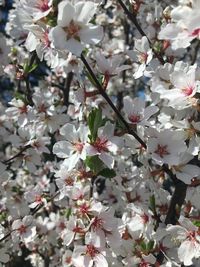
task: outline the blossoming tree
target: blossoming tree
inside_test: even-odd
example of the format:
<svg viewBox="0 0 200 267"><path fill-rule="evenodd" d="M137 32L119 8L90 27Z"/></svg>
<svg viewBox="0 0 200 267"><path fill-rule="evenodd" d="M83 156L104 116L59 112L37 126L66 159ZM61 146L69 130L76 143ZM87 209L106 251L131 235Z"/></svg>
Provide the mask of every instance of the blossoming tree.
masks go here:
<svg viewBox="0 0 200 267"><path fill-rule="evenodd" d="M8 14L8 20L0 35L0 71L1 85L9 81L9 100L1 97L0 112L0 266L83 267L147 267L200 266L200 121L200 65L200 0L159 1L155 0L14 0ZM7 5L6 1L0 1L1 11Z"/></svg>

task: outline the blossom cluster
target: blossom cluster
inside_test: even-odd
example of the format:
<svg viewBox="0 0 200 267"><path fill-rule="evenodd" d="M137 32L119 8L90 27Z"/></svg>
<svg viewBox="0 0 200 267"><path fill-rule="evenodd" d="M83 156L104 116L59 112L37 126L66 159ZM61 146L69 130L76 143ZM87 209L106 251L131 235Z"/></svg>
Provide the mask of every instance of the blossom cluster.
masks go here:
<svg viewBox="0 0 200 267"><path fill-rule="evenodd" d="M1 99L0 110L0 266L79 267L147 267L200 266L200 120L200 65L200 11L200 0L159 1L155 0L106 0L14 0L8 15L8 21L4 30L0 35L0 80L9 80L10 88L10 100ZM6 1L0 1L0 7L4 8Z"/></svg>

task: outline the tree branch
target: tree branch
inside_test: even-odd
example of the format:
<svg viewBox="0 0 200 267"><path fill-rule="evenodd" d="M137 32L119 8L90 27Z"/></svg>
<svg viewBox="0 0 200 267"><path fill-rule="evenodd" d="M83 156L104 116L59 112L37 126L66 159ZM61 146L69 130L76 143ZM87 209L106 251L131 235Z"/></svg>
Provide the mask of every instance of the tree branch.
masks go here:
<svg viewBox="0 0 200 267"><path fill-rule="evenodd" d="M137 20L136 15L132 13L128 10L126 6L123 2L122 0L118 0L118 1L120 5L124 11L124 12L131 21L135 26L141 35L146 37L153 52L156 57L160 62L163 66L165 63L165 62L161 55L158 54L153 47L151 42L144 31L143 30L139 24Z"/></svg>
<svg viewBox="0 0 200 267"><path fill-rule="evenodd" d="M96 77L96 76L88 63L85 58L83 54L81 54L81 59L87 70L88 71L92 78L95 82L97 88L99 92L104 98L113 110L124 125L126 128L129 134L133 135L138 142L146 149L147 148L146 144L137 134L137 133L132 130L129 125L119 111L115 106L112 101L107 94L100 83Z"/></svg>

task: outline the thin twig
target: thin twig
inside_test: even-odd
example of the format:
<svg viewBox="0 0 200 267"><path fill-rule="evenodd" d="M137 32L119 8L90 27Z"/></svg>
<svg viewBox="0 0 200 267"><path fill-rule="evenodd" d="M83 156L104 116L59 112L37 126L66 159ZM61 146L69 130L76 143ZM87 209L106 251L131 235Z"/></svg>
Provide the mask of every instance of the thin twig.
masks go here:
<svg viewBox="0 0 200 267"><path fill-rule="evenodd" d="M126 6L123 2L122 0L118 0L118 1L120 5L124 11L124 12L131 21L135 26L141 35L146 37L152 50L153 50L154 54L163 66L165 63L165 62L161 55L158 54L153 47L151 42L144 31L143 30L139 24L137 20L136 15L132 13L128 10Z"/></svg>
<svg viewBox="0 0 200 267"><path fill-rule="evenodd" d="M197 57L199 53L200 46L200 42L198 39L198 42L195 48L194 54L191 62L191 65L195 64L195 63L197 59Z"/></svg>
<svg viewBox="0 0 200 267"><path fill-rule="evenodd" d="M25 151L32 146L29 145L27 146L26 146L23 148L15 155L9 159L2 162L4 164L8 164L13 160L18 157L22 156L24 151Z"/></svg>
<svg viewBox="0 0 200 267"><path fill-rule="evenodd" d="M113 110L124 125L126 128L129 134L133 135L138 142L146 149L147 148L146 144L137 134L137 133L132 130L129 125L119 111L115 106L112 101L109 97L96 77L96 76L85 58L83 54L81 54L81 59L87 70L91 76L94 81L99 92L104 98Z"/></svg>
<svg viewBox="0 0 200 267"><path fill-rule="evenodd" d="M36 208L30 212L30 215L35 215L40 208L44 207L44 204L38 204L40 205L36 206ZM16 231L18 229L14 229L12 230L6 234L5 235L5 236L0 239L0 243L2 242L10 236L12 232ZM51 202L55 197L59 195L60 191L57 191L53 197L52 197L48 200L47 201L47 202Z"/></svg>
<svg viewBox="0 0 200 267"><path fill-rule="evenodd" d="M69 104L69 96L70 88L73 78L73 72L69 72L68 74L65 82L63 91L64 101L65 106L67 106L68 108Z"/></svg>

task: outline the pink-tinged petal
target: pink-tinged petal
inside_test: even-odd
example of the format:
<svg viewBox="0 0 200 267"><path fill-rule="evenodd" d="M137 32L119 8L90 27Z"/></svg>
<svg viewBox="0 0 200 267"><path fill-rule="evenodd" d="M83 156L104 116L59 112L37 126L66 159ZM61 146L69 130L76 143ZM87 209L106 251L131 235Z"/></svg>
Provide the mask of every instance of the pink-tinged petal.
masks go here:
<svg viewBox="0 0 200 267"><path fill-rule="evenodd" d="M112 169L114 166L114 160L112 156L107 153L104 152L100 154L99 157L108 168Z"/></svg>
<svg viewBox="0 0 200 267"><path fill-rule="evenodd" d="M178 99L183 98L183 94L182 94L180 89L173 89L169 90L163 91L161 95L159 96L163 99L164 98L166 98L172 101L175 99Z"/></svg>
<svg viewBox="0 0 200 267"><path fill-rule="evenodd" d="M77 140L77 132L75 126L72 124L66 123L68 124L66 124L62 127L61 128L59 132L60 132L60 134L64 136L66 140L72 142L76 140Z"/></svg>
<svg viewBox="0 0 200 267"><path fill-rule="evenodd" d="M72 170L74 168L78 161L80 157L81 156L77 153L72 154L70 157L63 162L67 165L68 169L68 170Z"/></svg>
<svg viewBox="0 0 200 267"><path fill-rule="evenodd" d="M184 217L185 216L180 216L179 222L181 225L182 226L186 228L187 230L192 231L198 231L198 227L193 224L189 219Z"/></svg>
<svg viewBox="0 0 200 267"><path fill-rule="evenodd" d="M12 224L12 229L14 230L19 228L22 224L21 220L17 219L19 220L15 220Z"/></svg>
<svg viewBox="0 0 200 267"><path fill-rule="evenodd" d="M6 255L7 252L5 248L1 248L0 251L0 257L1 263L7 263L9 261L10 257L7 253Z"/></svg>
<svg viewBox="0 0 200 267"><path fill-rule="evenodd" d="M108 267L108 263L103 255L99 253L99 254L96 255L94 259L95 265L95 267Z"/></svg>
<svg viewBox="0 0 200 267"><path fill-rule="evenodd" d="M132 99L128 96L125 96L127 97L124 97L123 102L124 107L123 108L125 112L128 116L133 112L133 103Z"/></svg>
<svg viewBox="0 0 200 267"><path fill-rule="evenodd" d="M32 32L29 32L28 36L25 43L25 46L28 51L31 52L35 50L36 50L36 48L39 43L39 40L38 42L35 36Z"/></svg>
<svg viewBox="0 0 200 267"><path fill-rule="evenodd" d="M183 242L178 249L178 256L180 260L185 264L183 265L189 266L193 264L192 260L195 256L196 252L197 254L197 248L196 250L197 245L196 242L188 241L187 240ZM199 248L200 250L200 247Z"/></svg>
<svg viewBox="0 0 200 267"><path fill-rule="evenodd" d="M119 73L125 70L132 68L130 65L123 65L121 66L116 68L116 73Z"/></svg>
<svg viewBox="0 0 200 267"><path fill-rule="evenodd" d="M67 49L72 53L77 56L80 56L81 53L84 48L84 45L83 45L78 41L72 38L70 39L66 42L65 41L65 45L66 49Z"/></svg>
<svg viewBox="0 0 200 267"><path fill-rule="evenodd" d="M56 49L58 49L62 50L66 49L66 34L64 30L59 26L55 26L57 27L52 28L49 34L49 37Z"/></svg>
<svg viewBox="0 0 200 267"><path fill-rule="evenodd" d="M70 231L67 230L63 235L63 241L64 245L69 246L72 242L74 238L75 234L74 232Z"/></svg>
<svg viewBox="0 0 200 267"><path fill-rule="evenodd" d="M108 60L105 58L103 54L97 53L95 59L96 57L96 60L98 67L102 73L104 73L108 71L109 71L110 67Z"/></svg>
<svg viewBox="0 0 200 267"><path fill-rule="evenodd" d="M22 221L24 225L29 226L31 225L33 221L33 217L30 215L26 216L25 216Z"/></svg>
<svg viewBox="0 0 200 267"><path fill-rule="evenodd" d="M86 148L86 152L88 156L92 156L100 154L100 152L98 152L98 151L94 146L87 144L85 148Z"/></svg>
<svg viewBox="0 0 200 267"><path fill-rule="evenodd" d="M75 5L76 15L76 21L77 21L83 24L87 24L93 17L96 11L96 7L97 5L90 1L86 2L81 2L81 1Z"/></svg>
<svg viewBox="0 0 200 267"><path fill-rule="evenodd" d="M101 41L101 40L103 37L103 28L100 26L88 26L90 27L86 27L80 30L79 35L80 38L83 43L88 44L96 44Z"/></svg>
<svg viewBox="0 0 200 267"><path fill-rule="evenodd" d="M71 4L69 1L62 1L58 6L58 16L57 20L58 26L64 27L68 26L70 22L74 19L75 15L75 9Z"/></svg>
<svg viewBox="0 0 200 267"><path fill-rule="evenodd" d="M166 27L163 28L158 35L158 38L162 40L165 39L170 40L175 39L180 32L181 31L180 27L179 27L174 24L167 24Z"/></svg>
<svg viewBox="0 0 200 267"><path fill-rule="evenodd" d="M194 71L193 74L193 79L190 74L188 78L187 79L187 74L182 71L176 71L171 74L170 79L172 83L175 87L179 89L183 89L188 83L190 80L190 82L194 82Z"/></svg>
<svg viewBox="0 0 200 267"><path fill-rule="evenodd" d="M73 146L71 145L72 144L66 141L60 141L56 143L55 144L53 147L53 153L57 155L56 156L60 157L61 158L65 158L70 157L68 156L72 153L73 149Z"/></svg>
<svg viewBox="0 0 200 267"><path fill-rule="evenodd" d="M148 120L151 116L155 114L159 109L157 106L148 106L144 111L144 119Z"/></svg>
<svg viewBox="0 0 200 267"><path fill-rule="evenodd" d="M72 256L72 262L75 267L92 267L93 265L93 260L88 256L81 256L75 257L73 254Z"/></svg>
<svg viewBox="0 0 200 267"><path fill-rule="evenodd" d="M181 240L183 240L187 238L188 231L183 227L179 225L168 225L166 230L170 232L173 236L176 235L174 236L178 235L178 239Z"/></svg>

